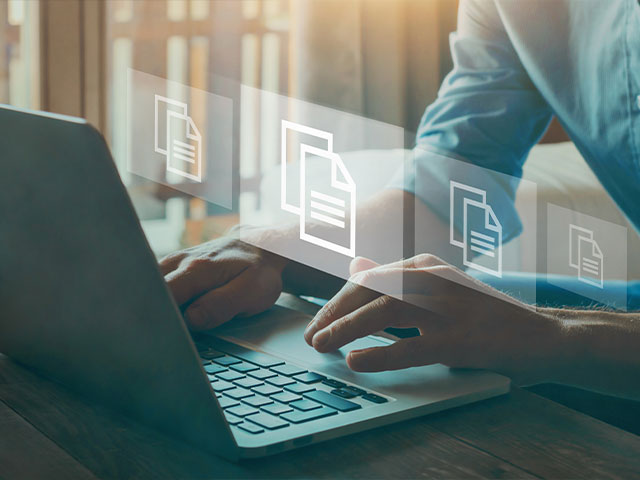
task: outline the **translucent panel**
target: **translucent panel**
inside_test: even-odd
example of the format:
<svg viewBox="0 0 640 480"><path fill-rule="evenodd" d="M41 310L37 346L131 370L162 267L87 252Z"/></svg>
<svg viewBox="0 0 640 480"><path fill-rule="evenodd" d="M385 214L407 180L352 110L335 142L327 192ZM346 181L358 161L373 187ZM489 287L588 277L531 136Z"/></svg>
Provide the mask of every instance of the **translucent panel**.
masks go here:
<svg viewBox="0 0 640 480"><path fill-rule="evenodd" d="M405 162L404 132L402 128L348 113L243 85L241 89L241 104L251 106L242 109L243 115L251 115L252 134L259 136L264 158L273 158L273 165L262 164L262 175L258 186L253 178L241 176L240 221L244 224L288 233L275 241L269 236L254 236L251 228L239 231L243 240L283 256L343 278L349 278L349 265L354 256L364 256L383 264L387 258L402 259L404 245L403 200L387 203L391 219L383 230L373 235L364 234L367 224L359 222L357 213L381 192L393 174L401 170ZM387 284L375 287L389 294L402 296L402 275L387 277Z"/></svg>
<svg viewBox="0 0 640 480"><path fill-rule="evenodd" d="M623 310L627 308L627 288L618 288L620 281L627 282L627 228L604 220L552 204L548 204L547 213L547 282L607 306Z"/></svg>
<svg viewBox="0 0 640 480"><path fill-rule="evenodd" d="M127 94L128 106L125 117L119 120L127 127L127 168L130 172L159 184L170 186L190 196L198 197L228 209L232 206L232 163L231 148L233 107L231 100L185 84L130 69L128 73Z"/></svg>

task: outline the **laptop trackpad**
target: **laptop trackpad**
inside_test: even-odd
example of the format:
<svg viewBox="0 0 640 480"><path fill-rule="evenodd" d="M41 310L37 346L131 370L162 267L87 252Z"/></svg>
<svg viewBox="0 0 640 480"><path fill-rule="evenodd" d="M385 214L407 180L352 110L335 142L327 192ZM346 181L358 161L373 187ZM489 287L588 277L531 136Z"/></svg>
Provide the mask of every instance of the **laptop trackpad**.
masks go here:
<svg viewBox="0 0 640 480"><path fill-rule="evenodd" d="M281 307L276 305L266 313L246 319L236 319L215 330L215 335L238 344L263 351L296 363L302 363L313 369L334 371L340 365L347 369L345 359L348 352L357 349L388 345L389 341L369 336L354 341L334 352L328 353L319 353L307 344L303 337L303 333L311 317L303 313Z"/></svg>

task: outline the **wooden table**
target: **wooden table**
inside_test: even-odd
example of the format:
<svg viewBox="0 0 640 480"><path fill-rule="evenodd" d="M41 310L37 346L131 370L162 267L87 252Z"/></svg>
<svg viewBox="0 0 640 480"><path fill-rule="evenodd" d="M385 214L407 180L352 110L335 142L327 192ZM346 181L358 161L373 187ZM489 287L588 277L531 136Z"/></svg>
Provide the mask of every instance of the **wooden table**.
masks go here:
<svg viewBox="0 0 640 480"><path fill-rule="evenodd" d="M71 393L63 387L43 378L0 354L0 478L58 478L62 479L83 478L388 478L608 478L626 479L640 478L640 437L616 428L519 388L501 397L266 458L233 464L208 454Z"/></svg>

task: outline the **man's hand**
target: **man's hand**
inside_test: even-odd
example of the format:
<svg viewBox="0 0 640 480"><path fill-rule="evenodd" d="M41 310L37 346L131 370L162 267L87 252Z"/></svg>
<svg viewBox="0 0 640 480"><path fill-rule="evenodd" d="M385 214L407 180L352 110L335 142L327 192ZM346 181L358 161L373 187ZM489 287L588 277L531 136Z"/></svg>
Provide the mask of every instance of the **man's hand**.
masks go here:
<svg viewBox="0 0 640 480"><path fill-rule="evenodd" d="M189 327L195 330L211 329L239 315L253 315L268 309L276 301L282 290L282 272L287 262L284 258L259 249L234 238L221 238L207 243L168 255L160 263L160 267L177 303L184 311L184 315Z"/></svg>
<svg viewBox="0 0 640 480"><path fill-rule="evenodd" d="M418 327L420 336L400 340L389 346L350 351L347 357L348 366L357 371L383 371L439 363L453 367L484 368L500 371L523 383L543 380L553 366L562 329L558 321L487 286L431 255L421 255L402 262L381 266L359 257L352 262L350 282L317 313L305 332L305 340L319 352L332 351L356 339L389 327ZM389 292L394 285L401 285L406 302L377 291Z"/></svg>

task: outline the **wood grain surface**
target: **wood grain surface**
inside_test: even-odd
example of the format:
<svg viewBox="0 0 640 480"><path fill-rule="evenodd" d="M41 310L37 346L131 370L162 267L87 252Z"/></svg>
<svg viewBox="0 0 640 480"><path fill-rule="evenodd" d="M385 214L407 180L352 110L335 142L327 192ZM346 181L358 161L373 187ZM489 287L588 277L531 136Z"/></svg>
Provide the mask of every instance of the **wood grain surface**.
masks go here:
<svg viewBox="0 0 640 480"><path fill-rule="evenodd" d="M66 389L0 354L0 479L47 478L159 479L268 478L561 478L625 479L640 478L640 437L614 427L524 390L514 388L510 394L478 403L318 444L266 458L233 464L150 428ZM290 299L286 304L313 313L315 307Z"/></svg>

